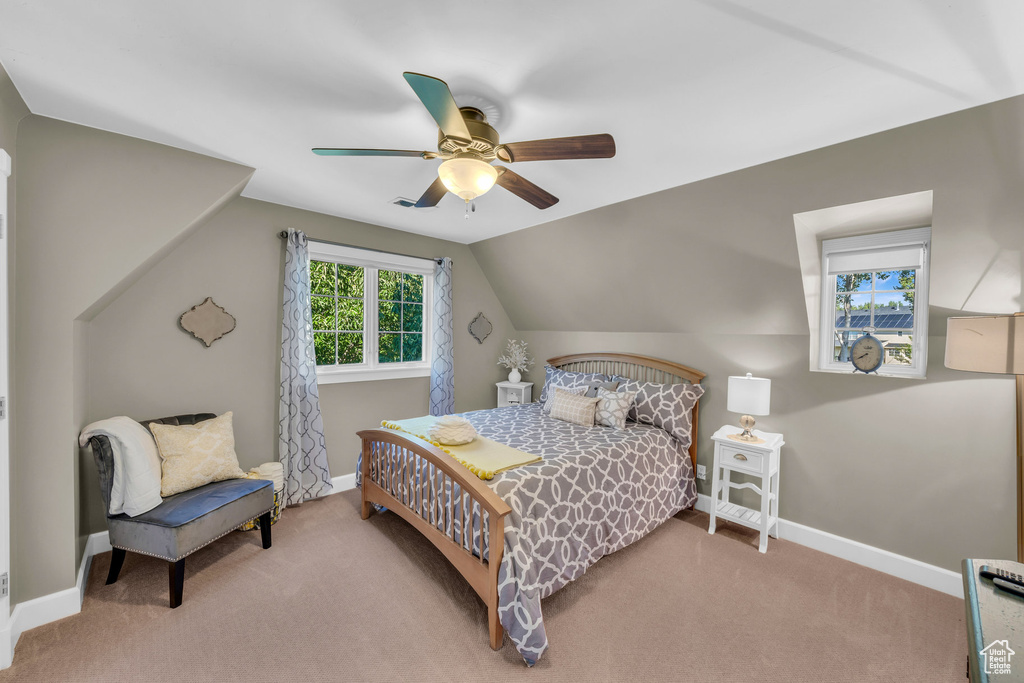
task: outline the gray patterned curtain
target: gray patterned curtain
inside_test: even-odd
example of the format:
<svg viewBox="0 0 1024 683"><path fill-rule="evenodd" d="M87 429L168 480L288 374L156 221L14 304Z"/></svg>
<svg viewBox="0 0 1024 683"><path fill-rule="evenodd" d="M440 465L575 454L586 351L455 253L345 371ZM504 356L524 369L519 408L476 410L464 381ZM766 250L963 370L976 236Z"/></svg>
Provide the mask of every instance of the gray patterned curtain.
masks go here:
<svg viewBox="0 0 1024 683"><path fill-rule="evenodd" d="M454 375L452 285L452 258L445 257L436 262L434 274L433 299L433 313L434 329L432 345L430 396L430 414L436 416L454 413Z"/></svg>
<svg viewBox="0 0 1024 683"><path fill-rule="evenodd" d="M303 232L288 228L286 244L283 303L279 424L279 457L284 469L286 505L297 505L306 500L330 494L332 487L319 402L311 316L308 241Z"/></svg>

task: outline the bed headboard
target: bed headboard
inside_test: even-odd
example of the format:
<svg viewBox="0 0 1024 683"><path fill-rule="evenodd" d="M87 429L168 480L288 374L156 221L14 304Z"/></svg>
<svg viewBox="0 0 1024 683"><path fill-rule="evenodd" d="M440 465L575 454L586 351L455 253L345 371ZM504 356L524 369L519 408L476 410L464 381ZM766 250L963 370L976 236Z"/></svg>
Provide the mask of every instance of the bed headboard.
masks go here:
<svg viewBox="0 0 1024 683"><path fill-rule="evenodd" d="M567 355L548 359L547 364L557 368L576 372L599 373L610 375L616 375L639 381L667 384L686 383L699 384L706 377L705 373L677 363L640 355L608 352L606 353L584 353ZM689 452L695 474L698 431L699 399L692 409L692 431Z"/></svg>

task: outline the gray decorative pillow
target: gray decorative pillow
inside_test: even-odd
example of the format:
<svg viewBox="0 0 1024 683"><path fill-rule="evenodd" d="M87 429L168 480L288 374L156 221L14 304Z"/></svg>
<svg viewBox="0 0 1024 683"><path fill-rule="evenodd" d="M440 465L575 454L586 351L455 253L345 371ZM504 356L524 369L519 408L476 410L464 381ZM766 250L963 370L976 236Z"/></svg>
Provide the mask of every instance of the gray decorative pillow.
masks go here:
<svg viewBox="0 0 1024 683"><path fill-rule="evenodd" d="M612 378L600 373L585 373L560 370L549 365L545 366L546 374L545 383L540 396L540 401L546 402L550 386L559 386L571 388L582 386L588 386L588 382L609 382Z"/></svg>
<svg viewBox="0 0 1024 683"><path fill-rule="evenodd" d="M593 380L586 383L587 389L585 396L591 398L597 397L600 389L603 389L614 392L620 383L617 381L608 381L604 382Z"/></svg>
<svg viewBox="0 0 1024 683"><path fill-rule="evenodd" d="M628 415L629 419L661 428L668 432L684 447L689 447L691 442L692 422L692 409L704 392L704 388L698 384L663 384L625 380L620 386L620 390L636 392L635 402Z"/></svg>
<svg viewBox="0 0 1024 683"><path fill-rule="evenodd" d="M619 430L625 429L625 425L629 411L634 401L636 394L628 391L614 392L602 388L598 390L598 402L596 407L594 425L608 426Z"/></svg>
<svg viewBox="0 0 1024 683"><path fill-rule="evenodd" d="M551 417L557 419L584 426L594 426L595 415L598 398L588 398L584 396L571 393L557 387L550 393L554 394L551 412Z"/></svg>
<svg viewBox="0 0 1024 683"><path fill-rule="evenodd" d="M550 414L555 394L554 389L561 389L573 394L574 395L583 396L586 391L586 387L584 386L572 388L555 384L557 385L552 386L542 407L543 414Z"/></svg>

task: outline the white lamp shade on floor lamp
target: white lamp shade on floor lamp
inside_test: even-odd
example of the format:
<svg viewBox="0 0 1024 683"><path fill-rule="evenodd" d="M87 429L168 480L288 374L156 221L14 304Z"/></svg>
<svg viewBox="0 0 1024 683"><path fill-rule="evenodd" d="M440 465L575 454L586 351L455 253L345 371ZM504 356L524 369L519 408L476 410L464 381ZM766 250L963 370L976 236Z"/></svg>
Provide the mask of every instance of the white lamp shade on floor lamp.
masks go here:
<svg viewBox="0 0 1024 683"><path fill-rule="evenodd" d="M976 372L1016 375L1016 437L1017 501L1017 561L1024 564L1024 313L1006 315L971 317L954 317L948 319L945 356L945 366L951 369Z"/></svg>
<svg viewBox="0 0 1024 683"><path fill-rule="evenodd" d="M745 430L739 435L730 435L734 440L755 443L760 443L764 440L752 435L751 430L755 423L752 415L762 416L770 414L771 379L753 377L750 372L744 376L728 376L728 387L727 410L731 412L742 414L741 425Z"/></svg>

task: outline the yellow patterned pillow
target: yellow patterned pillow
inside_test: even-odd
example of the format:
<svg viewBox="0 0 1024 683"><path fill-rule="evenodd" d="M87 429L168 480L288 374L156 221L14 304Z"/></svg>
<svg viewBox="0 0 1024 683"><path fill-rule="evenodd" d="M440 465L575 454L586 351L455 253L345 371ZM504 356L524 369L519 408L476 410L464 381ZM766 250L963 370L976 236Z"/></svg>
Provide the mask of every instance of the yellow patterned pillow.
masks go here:
<svg viewBox="0 0 1024 683"><path fill-rule="evenodd" d="M150 423L149 427L154 436L162 463L161 496L166 497L213 482L245 477L245 473L240 469L236 453L232 424L233 412L228 412L220 416L191 425L176 426Z"/></svg>

